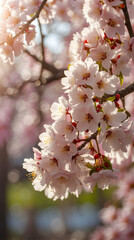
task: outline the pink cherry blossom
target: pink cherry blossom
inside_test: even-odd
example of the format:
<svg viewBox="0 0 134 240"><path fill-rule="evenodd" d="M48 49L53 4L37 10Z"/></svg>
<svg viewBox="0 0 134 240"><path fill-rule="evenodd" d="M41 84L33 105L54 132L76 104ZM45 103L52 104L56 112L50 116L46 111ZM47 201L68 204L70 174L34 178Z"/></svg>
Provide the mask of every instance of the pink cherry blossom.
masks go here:
<svg viewBox="0 0 134 240"><path fill-rule="evenodd" d="M114 170L115 171L110 170L106 169L108 170L100 170L99 172L95 172L90 176L85 179L85 185L86 183L89 188L89 192L90 191L92 192L95 185L97 184L98 188L104 189L108 189L109 185L114 184L115 184L115 180L117 177L116 171Z"/></svg>

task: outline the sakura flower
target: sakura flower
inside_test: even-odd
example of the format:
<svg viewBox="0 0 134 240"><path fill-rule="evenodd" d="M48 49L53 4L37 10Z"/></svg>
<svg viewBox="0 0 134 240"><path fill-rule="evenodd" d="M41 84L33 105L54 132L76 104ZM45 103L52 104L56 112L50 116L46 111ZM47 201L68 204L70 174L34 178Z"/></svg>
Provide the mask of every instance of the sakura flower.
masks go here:
<svg viewBox="0 0 134 240"><path fill-rule="evenodd" d="M83 42L80 34L78 33L77 33L73 35L73 39L70 43L69 49L70 59L71 57L71 62L76 62L78 60L82 60L86 58L87 54L86 52L83 57Z"/></svg>
<svg viewBox="0 0 134 240"><path fill-rule="evenodd" d="M91 27L87 27L83 29L81 33L84 44L84 48L87 48L87 50L89 49L90 51L90 48L96 47L98 44L100 40L101 42L104 33L103 32L98 26L92 26L94 27L89 26Z"/></svg>
<svg viewBox="0 0 134 240"><path fill-rule="evenodd" d="M29 172L31 172L27 175L29 176L32 181L33 179L32 185L33 185L35 190L40 191L42 191L45 187L44 175L44 171L40 166L39 161L41 160L34 158L36 159L29 158L31 159L26 159L28 158L24 159L23 168L27 170Z"/></svg>
<svg viewBox="0 0 134 240"><path fill-rule="evenodd" d="M72 69L71 68L76 84L79 85L90 85L90 79L94 78L94 76L97 72L99 70L98 66L91 58L87 58L85 61L85 62L79 60L76 64L75 63Z"/></svg>
<svg viewBox="0 0 134 240"><path fill-rule="evenodd" d="M91 80L90 85L93 87L94 95L98 97L101 97L105 94L103 93L112 94L116 91L118 84L119 86L119 78L113 75L111 76L106 72L102 71L97 73L94 80Z"/></svg>
<svg viewBox="0 0 134 240"><path fill-rule="evenodd" d="M26 41L28 45L30 44L33 39L34 39L36 34L35 30L35 26L33 25L31 25L27 30L25 36Z"/></svg>
<svg viewBox="0 0 134 240"><path fill-rule="evenodd" d="M108 70L109 70L111 63L111 61L110 61L114 55L114 53L115 52L111 51L109 44L103 44L103 45L99 43L97 47L96 48L92 48L90 52L90 56L93 60L97 62L101 62L103 67Z"/></svg>
<svg viewBox="0 0 134 240"><path fill-rule="evenodd" d="M88 106L91 101L92 93L91 89L87 88L80 87L74 86L76 87L72 88L72 90L70 90L68 94L70 106L76 106L78 105L83 106L81 105L85 106Z"/></svg>
<svg viewBox="0 0 134 240"><path fill-rule="evenodd" d="M58 170L58 161L54 156L53 154L49 153L44 153L46 154L42 154L42 158L39 162L39 166L43 169L49 173L50 173L54 172Z"/></svg>
<svg viewBox="0 0 134 240"><path fill-rule="evenodd" d="M81 192L82 189L81 184L79 180L75 174L76 173L65 171L60 171L60 170L56 172L51 174L48 178L46 182L47 183L47 187L45 189L45 195L49 198L54 199L52 200L56 200L59 198L62 200L68 197L69 193L76 195L78 197Z"/></svg>
<svg viewBox="0 0 134 240"><path fill-rule="evenodd" d="M96 22L100 20L102 11L102 5L100 1L96 0L85 0L85 2L83 6L83 13L85 18L87 22L91 24L94 23L95 20Z"/></svg>
<svg viewBox="0 0 134 240"><path fill-rule="evenodd" d="M71 171L75 172L81 181L82 182L84 181L85 177L87 177L89 174L89 165L93 165L94 163L94 158L91 154L90 155L88 150L88 152L84 151L88 149L83 149L79 151L73 159L71 167ZM84 187L86 186L84 185L83 185Z"/></svg>
<svg viewBox="0 0 134 240"><path fill-rule="evenodd" d="M72 156L76 155L77 151L77 147L76 146L74 143L70 143L69 141L65 141L64 138L65 137L58 136L57 140L53 147L53 150L54 154L56 157L57 158L65 162L70 162L72 158Z"/></svg>
<svg viewBox="0 0 134 240"><path fill-rule="evenodd" d="M120 15L118 15L115 9L110 7L104 7L102 15L102 17L99 23L100 23L100 27L103 29L104 29L105 32L108 37L113 38L116 34L117 33L123 35L125 31L125 27L124 22Z"/></svg>
<svg viewBox="0 0 134 240"><path fill-rule="evenodd" d="M62 86L63 84L63 89L68 89L72 88L75 84L75 80L73 74L72 75L73 66L71 66L70 65L69 70L64 71L64 73L66 77L62 78L61 81Z"/></svg>
<svg viewBox="0 0 134 240"><path fill-rule="evenodd" d="M89 107L85 107L73 108L72 112L72 116L75 121L78 122L77 125L78 130L81 131L86 131L87 129L91 131L91 132L95 132L96 131L98 127L98 123L100 122L100 113L97 113L93 104L90 104Z"/></svg>
<svg viewBox="0 0 134 240"><path fill-rule="evenodd" d="M128 76L129 72L130 72L129 63L129 55L125 54L122 54L122 51L118 51L120 52L116 52L116 56L114 56L112 60L111 60L113 64L112 65L112 73L115 75L120 75L121 72L124 76Z"/></svg>
<svg viewBox="0 0 134 240"><path fill-rule="evenodd" d="M39 144L40 147L46 151L47 150L51 150L55 142L55 134L53 129L51 125L46 125L45 123L44 127L46 130L46 132L41 133L39 137L39 138L41 141Z"/></svg>
<svg viewBox="0 0 134 240"><path fill-rule="evenodd" d="M116 170L112 171L112 170L107 169L105 170L100 170L99 172L95 172L90 176L86 177L84 181L87 186L88 186L89 190L90 191L92 192L95 185L97 184L98 188L100 188L104 190L104 189L108 189L109 187L109 185L115 184L115 179L117 179L117 177Z"/></svg>
<svg viewBox="0 0 134 240"><path fill-rule="evenodd" d="M54 125L53 123L53 128L56 133L63 136L64 134L66 138L66 140L71 141L73 141L76 137L76 131L77 133L76 129L70 121L58 120L59 121L55 121Z"/></svg>
<svg viewBox="0 0 134 240"><path fill-rule="evenodd" d="M39 160L42 158L42 154L41 153L38 149L34 148L33 149L34 155L34 159Z"/></svg>
<svg viewBox="0 0 134 240"><path fill-rule="evenodd" d="M113 151L117 151L121 149L122 151L126 152L127 150L126 146L130 143L126 141L125 135L124 131L120 128L110 128L110 129L103 133L103 132L100 134L99 139L99 143L102 143L102 147L104 151L109 152Z"/></svg>
<svg viewBox="0 0 134 240"><path fill-rule="evenodd" d="M15 40L12 46L12 48L14 52L15 57L17 57L21 54L23 49L24 49L24 45L23 44L20 40L16 40L16 42Z"/></svg>
<svg viewBox="0 0 134 240"><path fill-rule="evenodd" d="M118 112L116 107L115 109L115 105L114 102L108 101L107 102L103 104L103 114L101 113L102 114L101 125L100 124L102 131L105 131L106 130L108 126L115 127L119 126L127 117L126 113L124 112Z"/></svg>
<svg viewBox="0 0 134 240"><path fill-rule="evenodd" d="M66 117L66 115L68 107L68 103L66 99L62 96L60 97L59 98L59 103L54 102L51 106L51 115L52 119L56 120L61 119L65 119Z"/></svg>

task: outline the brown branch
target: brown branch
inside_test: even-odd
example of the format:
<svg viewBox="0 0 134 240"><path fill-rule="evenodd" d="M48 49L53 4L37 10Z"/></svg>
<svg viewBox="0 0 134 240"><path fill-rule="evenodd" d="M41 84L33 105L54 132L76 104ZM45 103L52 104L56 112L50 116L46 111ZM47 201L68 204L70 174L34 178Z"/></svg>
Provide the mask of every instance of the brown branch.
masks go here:
<svg viewBox="0 0 134 240"><path fill-rule="evenodd" d="M13 40L13 41L27 30L29 26L35 19L39 17L40 13L44 6L47 0L43 0L36 13L23 27L23 28L14 36L9 40ZM1 43L0 44L1 45L2 45L7 42L3 42Z"/></svg>
<svg viewBox="0 0 134 240"><path fill-rule="evenodd" d="M133 37L134 35L132 26L130 20L129 13L128 12L126 0L122 0L125 6L123 9L122 8L125 18L125 24L128 30L130 37Z"/></svg>
<svg viewBox="0 0 134 240"><path fill-rule="evenodd" d="M114 94L110 95L111 94L106 94L101 98L100 103L102 103L106 101L108 99L106 98L112 97L117 95L115 94L119 94L121 99L122 98L123 98L127 95L133 92L134 92L134 82L125 87L121 89L116 91Z"/></svg>
<svg viewBox="0 0 134 240"><path fill-rule="evenodd" d="M57 71L57 73L53 75L52 76L47 78L46 81L45 85L46 84L48 84L56 80L58 80L66 76L64 74L65 69L59 69L59 71Z"/></svg>
<svg viewBox="0 0 134 240"><path fill-rule="evenodd" d="M44 46L44 36L42 32L42 28L39 20L38 18L39 29L41 38L41 51L42 55L41 68L39 79L40 82L42 82L43 68L44 70L43 63L44 62L45 62Z"/></svg>
<svg viewBox="0 0 134 240"><path fill-rule="evenodd" d="M24 52L28 54L30 56L36 61L42 64L43 66L43 68L51 72L51 73L55 73L54 74L58 72L59 70L52 65L44 61L43 64L42 62L37 56L31 53L26 49Z"/></svg>
<svg viewBox="0 0 134 240"><path fill-rule="evenodd" d="M94 139L96 139L98 133L98 129L96 132L92 134L89 138L83 140L84 142L84 143L80 145L77 149L78 151L82 149L82 148L86 146L87 143Z"/></svg>

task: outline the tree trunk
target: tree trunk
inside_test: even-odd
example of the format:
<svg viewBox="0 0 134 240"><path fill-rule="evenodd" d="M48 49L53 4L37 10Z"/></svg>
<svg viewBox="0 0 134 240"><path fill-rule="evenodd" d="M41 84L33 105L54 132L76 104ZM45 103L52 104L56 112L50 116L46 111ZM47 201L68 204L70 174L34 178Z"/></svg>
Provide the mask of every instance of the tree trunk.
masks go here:
<svg viewBox="0 0 134 240"><path fill-rule="evenodd" d="M0 240L6 240L7 234L6 218L7 206L6 195L7 179L8 160L6 148L6 145L4 145L4 146L0 148Z"/></svg>

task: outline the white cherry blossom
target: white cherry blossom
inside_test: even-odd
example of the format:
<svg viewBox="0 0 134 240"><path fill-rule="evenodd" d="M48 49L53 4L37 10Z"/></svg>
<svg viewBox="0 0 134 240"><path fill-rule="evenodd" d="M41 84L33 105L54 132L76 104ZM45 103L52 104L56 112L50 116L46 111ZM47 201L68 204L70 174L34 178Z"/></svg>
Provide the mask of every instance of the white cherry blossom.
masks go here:
<svg viewBox="0 0 134 240"><path fill-rule="evenodd" d="M55 121L54 125L53 123L53 128L56 133L63 136L65 135L66 139L66 140L71 141L73 141L76 137L76 133L77 131L73 124L72 125L71 121L67 120L69 121L60 120L59 121Z"/></svg>
<svg viewBox="0 0 134 240"><path fill-rule="evenodd" d="M46 185L45 186L44 170L45 169L41 168L40 163L39 164L40 159L35 159L37 158L33 159L31 158L29 159L25 158L24 160L23 167L25 169L29 172L31 172L28 175L31 180L33 181L32 184L33 185L35 190L40 191L44 190Z"/></svg>
<svg viewBox="0 0 134 240"><path fill-rule="evenodd" d="M94 21L96 21L96 22L100 20L102 11L102 5L100 1L96 0L85 0L85 2L83 6L83 13L85 18L88 23L93 24Z"/></svg>
<svg viewBox="0 0 134 240"><path fill-rule="evenodd" d="M70 90L68 94L70 106L72 107L74 106L81 105L81 106L83 105L84 107L89 105L91 101L92 97L92 90L90 88L78 87L76 86Z"/></svg>
<svg viewBox="0 0 134 240"><path fill-rule="evenodd" d="M69 163L74 155L76 155L77 151L77 148L75 144L70 142L66 140L64 140L64 137L59 136L54 146L53 145L53 150L54 154L56 157L56 158L61 160L62 161L67 162Z"/></svg>
<svg viewBox="0 0 134 240"><path fill-rule="evenodd" d="M53 120L64 119L66 119L66 116L68 108L68 103L66 99L64 99L66 98L62 96L58 98L59 102L59 103L54 102L51 106L50 111L51 109L51 116Z"/></svg>
<svg viewBox="0 0 134 240"><path fill-rule="evenodd" d="M50 125L46 125L45 123L44 127L46 130L46 132L41 133L39 136L40 141L41 141L38 145L43 149L46 151L47 150L51 150L55 142L55 133L52 126Z"/></svg>
<svg viewBox="0 0 134 240"><path fill-rule="evenodd" d="M108 70L109 70L109 69L111 65L111 61L109 61L113 58L114 54L114 51L111 51L111 49L109 45L110 44L103 44L103 46L100 42L96 48L92 48L90 52L90 56L93 60L97 62L101 62L103 67Z"/></svg>
<svg viewBox="0 0 134 240"><path fill-rule="evenodd" d="M99 23L100 23L100 27L104 30L107 36L111 38L115 36L116 34L117 33L123 35L125 31L125 27L124 22L121 16L117 14L117 12L114 8L108 7L104 7L103 10L102 17Z"/></svg>
<svg viewBox="0 0 134 240"><path fill-rule="evenodd" d="M117 108L115 108L115 103L110 101L108 101L103 104L103 113L99 113L102 114L101 123L100 125L103 132L104 131L106 130L108 126L115 127L119 126L127 117L126 113L124 112L118 112Z"/></svg>
<svg viewBox="0 0 134 240"><path fill-rule="evenodd" d="M123 130L120 128L110 128L110 129L105 132L106 133L101 133L99 137L99 143L102 143L102 147L104 151L109 152L113 151L117 151L121 149L122 150L125 152L127 151L126 145L126 141L125 137L126 137Z"/></svg>
<svg viewBox="0 0 134 240"><path fill-rule="evenodd" d="M45 189L45 193L48 198L53 198L51 199L56 200L59 198L62 200L68 197L69 193L71 193L77 196L78 197L81 192L82 188L81 184L75 173L67 171L60 171L60 170L56 172L51 174L50 176L47 180L47 186Z"/></svg>
<svg viewBox="0 0 134 240"><path fill-rule="evenodd" d="M98 72L99 68L97 64L90 58L88 58L84 61L86 62L84 62L80 60L76 62L78 63L75 63L72 69L71 68L72 72L72 73L74 77L75 81L77 85L90 85L90 79L94 78L94 75Z"/></svg>
<svg viewBox="0 0 134 240"><path fill-rule="evenodd" d="M104 34L102 30L98 27L98 25L90 27L88 27L84 28L81 33L84 44L84 48L85 46L88 50L89 49L93 47L96 47L98 44L100 40L102 40Z"/></svg>
<svg viewBox="0 0 134 240"><path fill-rule="evenodd" d="M104 71L100 71L102 72L98 72L95 77L93 81L92 79L90 84L93 88L94 95L98 97L102 97L104 94L105 93L110 94L114 94L114 93L119 85L119 78L113 75L111 76L106 72Z"/></svg>
<svg viewBox="0 0 134 240"><path fill-rule="evenodd" d="M106 170L101 170L98 172L94 172L90 177L89 175L86 179L85 177L85 185L86 183L89 189L89 191L93 192L93 189L97 183L98 188L102 189L105 190L103 189L108 189L109 185L115 184L115 180L117 179L117 175L116 170L113 171L108 169Z"/></svg>
<svg viewBox="0 0 134 240"><path fill-rule="evenodd" d="M89 107L75 107L72 111L72 116L74 120L78 122L77 125L77 127L79 131L86 131L88 128L91 132L95 132L96 131L98 127L98 123L99 123L101 118L99 117L101 117L100 113L97 113L93 104L90 104Z"/></svg>

